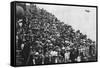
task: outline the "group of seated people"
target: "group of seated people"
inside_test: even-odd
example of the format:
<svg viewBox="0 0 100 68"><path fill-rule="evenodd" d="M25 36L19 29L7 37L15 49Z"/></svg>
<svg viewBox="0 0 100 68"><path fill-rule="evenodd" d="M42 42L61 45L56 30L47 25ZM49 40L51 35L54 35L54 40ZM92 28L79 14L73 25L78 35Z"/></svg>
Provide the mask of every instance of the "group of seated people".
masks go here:
<svg viewBox="0 0 100 68"><path fill-rule="evenodd" d="M25 17L21 19L17 19L16 22L16 49L20 49L21 51L21 56L25 59L21 62L23 62L23 65L31 65L46 64L63 63L77 62L94 61L96 60L96 46L95 42L90 39L87 38L87 36L82 34L79 30L75 32L73 28L69 25L65 24L64 23L59 21L55 16L49 13L45 10L41 9L37 9L36 6L32 6L36 8L29 7L25 9L30 9L33 10L30 13L28 12L30 11L26 10L28 11ZM36 11L38 12L33 12ZM34 10L32 9L36 9Z"/></svg>
<svg viewBox="0 0 100 68"><path fill-rule="evenodd" d="M85 47L79 47L75 48L77 47L65 46L61 46L63 47L55 46L55 45L52 47L49 46L45 47L40 47L40 46L35 48L35 47L30 46L28 53L27 55L26 52L28 51L23 50L24 52L25 53L21 53L25 55L22 57L26 57L26 62L25 63L30 65L43 64L48 64L61 63L76 62L80 62L91 61L94 60L92 57L95 57L95 52L94 54L95 50L94 52L93 49L91 51L91 47L92 46L88 47L83 46ZM25 56L28 55L28 57ZM91 58L93 59L91 60L90 60Z"/></svg>

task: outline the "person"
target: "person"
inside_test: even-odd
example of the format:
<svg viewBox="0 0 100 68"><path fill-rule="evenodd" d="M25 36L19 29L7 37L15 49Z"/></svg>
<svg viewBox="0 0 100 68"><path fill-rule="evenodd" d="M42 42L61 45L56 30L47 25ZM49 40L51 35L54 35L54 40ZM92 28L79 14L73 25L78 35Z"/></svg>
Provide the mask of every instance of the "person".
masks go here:
<svg viewBox="0 0 100 68"><path fill-rule="evenodd" d="M67 50L64 55L65 57L65 63L68 62L70 62L69 57L70 59L70 52Z"/></svg>
<svg viewBox="0 0 100 68"><path fill-rule="evenodd" d="M75 60L78 56L79 54L78 49L74 48L71 50L70 56L71 62L76 62L76 60Z"/></svg>
<svg viewBox="0 0 100 68"><path fill-rule="evenodd" d="M65 47L62 47L61 52L60 53L63 59L62 60L62 64L64 61L64 59Z"/></svg>
<svg viewBox="0 0 100 68"><path fill-rule="evenodd" d="M38 60L38 64L44 64L43 58L44 58L42 50L40 49L38 52L39 54L37 62Z"/></svg>
<svg viewBox="0 0 100 68"><path fill-rule="evenodd" d="M96 59L95 47L92 45L91 44L89 48L89 52L90 58L89 56L89 61L95 61Z"/></svg>
<svg viewBox="0 0 100 68"><path fill-rule="evenodd" d="M26 47L26 51L25 52L26 52L26 54L24 53L25 55L24 55L25 59L27 60L25 61L25 65L33 65L33 61L32 61L33 60L33 55L32 54L33 54L33 51L32 51L32 46L27 45L29 46L29 50L28 47ZM28 50L28 51L27 51ZM27 52L26 51L27 51Z"/></svg>
<svg viewBox="0 0 100 68"><path fill-rule="evenodd" d="M31 54L32 54L32 58L33 64L34 66L36 63L36 61L35 57L36 51L34 49Z"/></svg>
<svg viewBox="0 0 100 68"><path fill-rule="evenodd" d="M52 61L49 60L49 53L47 52L45 52L44 64L48 64Z"/></svg>

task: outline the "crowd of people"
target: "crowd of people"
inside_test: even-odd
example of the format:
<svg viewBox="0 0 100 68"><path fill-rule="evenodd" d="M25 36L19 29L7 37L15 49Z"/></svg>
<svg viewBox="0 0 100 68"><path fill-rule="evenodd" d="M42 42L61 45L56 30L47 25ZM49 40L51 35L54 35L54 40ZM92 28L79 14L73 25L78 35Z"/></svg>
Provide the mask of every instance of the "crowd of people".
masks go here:
<svg viewBox="0 0 100 68"><path fill-rule="evenodd" d="M72 27L73 26L67 25L69 24L64 24L64 22L62 22L55 17L56 16L51 13L50 13L43 9L41 9L35 5L34 4L30 4L25 6L24 15L22 18L16 18L16 49L17 51L16 56L18 56L17 60L16 58L17 63L20 63L20 65L31 65L46 64L63 63L79 62L92 61L96 61L96 45L95 41L90 40L92 39L87 38L87 35L82 34L80 31L80 30L75 31ZM19 57L20 55L23 59L24 60L20 60Z"/></svg>

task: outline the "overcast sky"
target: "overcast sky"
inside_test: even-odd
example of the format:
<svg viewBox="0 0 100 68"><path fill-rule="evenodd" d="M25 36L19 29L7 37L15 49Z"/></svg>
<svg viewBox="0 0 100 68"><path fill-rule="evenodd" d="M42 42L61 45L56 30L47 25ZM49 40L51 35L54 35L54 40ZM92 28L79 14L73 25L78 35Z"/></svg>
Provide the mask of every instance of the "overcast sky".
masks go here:
<svg viewBox="0 0 100 68"><path fill-rule="evenodd" d="M72 26L74 28L72 29L78 30L79 29L82 33L88 35L86 36L94 41L96 41L96 8L88 7L83 7L69 6L64 6L54 5L50 5L38 4L36 5L40 8L43 8L49 12L53 14L61 21Z"/></svg>

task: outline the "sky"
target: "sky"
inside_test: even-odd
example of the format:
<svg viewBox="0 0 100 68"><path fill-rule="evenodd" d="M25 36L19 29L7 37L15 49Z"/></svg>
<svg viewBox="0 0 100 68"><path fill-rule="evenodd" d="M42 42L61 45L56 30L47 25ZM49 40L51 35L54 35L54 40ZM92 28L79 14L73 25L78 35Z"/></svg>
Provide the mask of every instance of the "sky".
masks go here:
<svg viewBox="0 0 100 68"><path fill-rule="evenodd" d="M64 24L68 24L72 26L74 28L72 29L79 30L81 31L79 32L83 32L82 33L87 35L87 38L89 38L93 40L94 41L96 41L96 8L90 7L84 7L70 6L65 6L53 5L35 4L38 6L36 7L43 8L49 12L55 15L60 21L66 23Z"/></svg>

